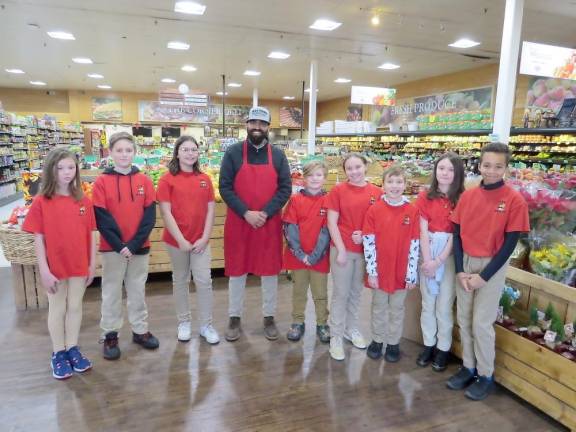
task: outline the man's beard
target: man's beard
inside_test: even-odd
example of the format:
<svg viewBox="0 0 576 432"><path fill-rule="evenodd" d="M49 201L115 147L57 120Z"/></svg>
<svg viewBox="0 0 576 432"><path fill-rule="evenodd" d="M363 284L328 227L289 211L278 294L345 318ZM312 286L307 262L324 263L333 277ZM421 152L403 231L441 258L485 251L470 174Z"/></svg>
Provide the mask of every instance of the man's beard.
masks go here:
<svg viewBox="0 0 576 432"><path fill-rule="evenodd" d="M263 132L259 135L255 135L254 136L253 131L249 131L248 134L249 139L251 143L257 146L261 144L264 140L268 138L268 134Z"/></svg>

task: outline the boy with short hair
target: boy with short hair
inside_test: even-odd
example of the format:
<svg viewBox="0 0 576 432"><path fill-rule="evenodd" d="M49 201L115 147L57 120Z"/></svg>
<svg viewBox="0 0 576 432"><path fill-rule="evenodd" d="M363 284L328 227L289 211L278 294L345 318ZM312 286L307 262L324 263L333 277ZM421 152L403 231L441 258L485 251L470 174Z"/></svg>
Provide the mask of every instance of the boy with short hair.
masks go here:
<svg viewBox="0 0 576 432"><path fill-rule="evenodd" d="M529 231L529 220L527 204L519 193L505 184L504 177L510 157L510 151L507 145L499 143L491 143L482 148L479 167L482 178L480 185L463 193L451 218L455 225L453 238L455 265L457 277L457 318L460 329L463 364L459 371L448 380L447 385L450 389L457 390L467 388L465 396L473 400L481 400L487 397L493 386L493 380L495 352L495 334L493 326L496 319L499 302L504 286L509 259L517 243L521 233Z"/></svg>

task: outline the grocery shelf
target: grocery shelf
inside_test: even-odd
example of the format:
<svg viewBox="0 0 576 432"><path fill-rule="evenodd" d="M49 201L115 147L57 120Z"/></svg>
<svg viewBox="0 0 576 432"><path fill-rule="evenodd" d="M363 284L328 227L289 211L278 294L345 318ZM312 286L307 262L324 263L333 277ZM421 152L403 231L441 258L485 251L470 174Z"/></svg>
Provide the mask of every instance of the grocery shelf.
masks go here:
<svg viewBox="0 0 576 432"><path fill-rule="evenodd" d="M0 207L23 198L23 192L17 192L17 193L1 198L0 199Z"/></svg>

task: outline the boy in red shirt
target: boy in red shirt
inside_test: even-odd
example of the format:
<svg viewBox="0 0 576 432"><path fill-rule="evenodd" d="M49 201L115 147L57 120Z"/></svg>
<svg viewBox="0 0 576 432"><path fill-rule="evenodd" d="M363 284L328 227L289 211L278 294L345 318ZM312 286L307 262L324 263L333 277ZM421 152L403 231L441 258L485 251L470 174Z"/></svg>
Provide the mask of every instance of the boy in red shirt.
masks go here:
<svg viewBox="0 0 576 432"><path fill-rule="evenodd" d="M104 346L103 351L104 358L110 360L118 359L121 353L118 344L118 332L123 324L122 297L122 284L126 288L128 316L132 329L134 342L148 349L158 348L159 342L148 330L147 318L148 314L145 299L145 285L147 281L150 244L148 238L155 224L155 193L152 181L132 164L136 149L133 137L124 131L112 135L109 140L109 150L114 163L114 168L107 169L96 180L93 191L93 197L97 226L101 234L100 247L102 254L102 316L100 325L103 331Z"/></svg>
<svg viewBox="0 0 576 432"><path fill-rule="evenodd" d="M400 167L393 166L383 174L383 189L385 193L380 200L369 209L366 215L362 231L368 286L373 289L371 322L373 339L367 350L367 355L374 360L382 356L383 345L386 341L385 359L389 362L397 362L400 357L399 343L402 335L404 316L404 302L408 291L416 286L419 249L419 212L403 195L406 184L406 175Z"/></svg>
<svg viewBox="0 0 576 432"><path fill-rule="evenodd" d="M516 245L521 233L529 231L529 219L527 205L520 194L505 184L503 180L510 157L510 152L507 145L499 143L491 143L482 148L479 167L482 178L480 186L468 190L463 193L451 218L455 225L453 238L455 265L457 278L457 318L460 329L462 348L463 365L458 372L448 380L447 385L450 389L461 390L468 387L465 396L473 400L481 400L487 397L493 386L493 380L495 349L495 335L493 325L496 319L499 302L504 286L509 259Z"/></svg>

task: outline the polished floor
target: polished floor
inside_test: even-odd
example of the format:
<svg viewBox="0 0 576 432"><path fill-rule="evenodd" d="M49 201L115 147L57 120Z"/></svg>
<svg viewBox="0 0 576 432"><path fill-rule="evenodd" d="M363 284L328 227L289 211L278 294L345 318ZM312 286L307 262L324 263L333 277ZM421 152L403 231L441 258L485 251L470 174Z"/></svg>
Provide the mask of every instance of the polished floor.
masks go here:
<svg viewBox="0 0 576 432"><path fill-rule="evenodd" d="M159 337L161 345L157 352L148 352L131 343L127 325L121 333L122 359L110 363L100 357L99 332L99 288L89 288L85 300L81 347L94 363L94 370L61 383L53 379L49 367L50 342L45 322L47 311L16 312L13 308L9 269L0 269L0 341L3 349L0 359L0 431L137 431L443 431L556 431L564 428L500 387L484 402L468 402L462 393L446 389L444 381L458 367L454 363L444 374L415 366L419 345L408 341L402 341L403 360L396 364L370 360L364 352L347 345L345 362L336 362L330 359L327 346L321 345L310 330L301 343L289 343L284 337L272 343L264 339L261 327L260 294L254 279L247 291L243 337L235 343L222 342L213 347L198 339L197 331L189 343L177 343L169 275L150 283L148 300L151 331ZM222 337L225 329L227 301L226 278L215 278L214 324ZM278 322L284 336L290 322L290 285L283 277L279 295ZM362 304L362 328L369 337L369 292L364 292ZM309 301L307 312L307 329L314 329L314 313Z"/></svg>

